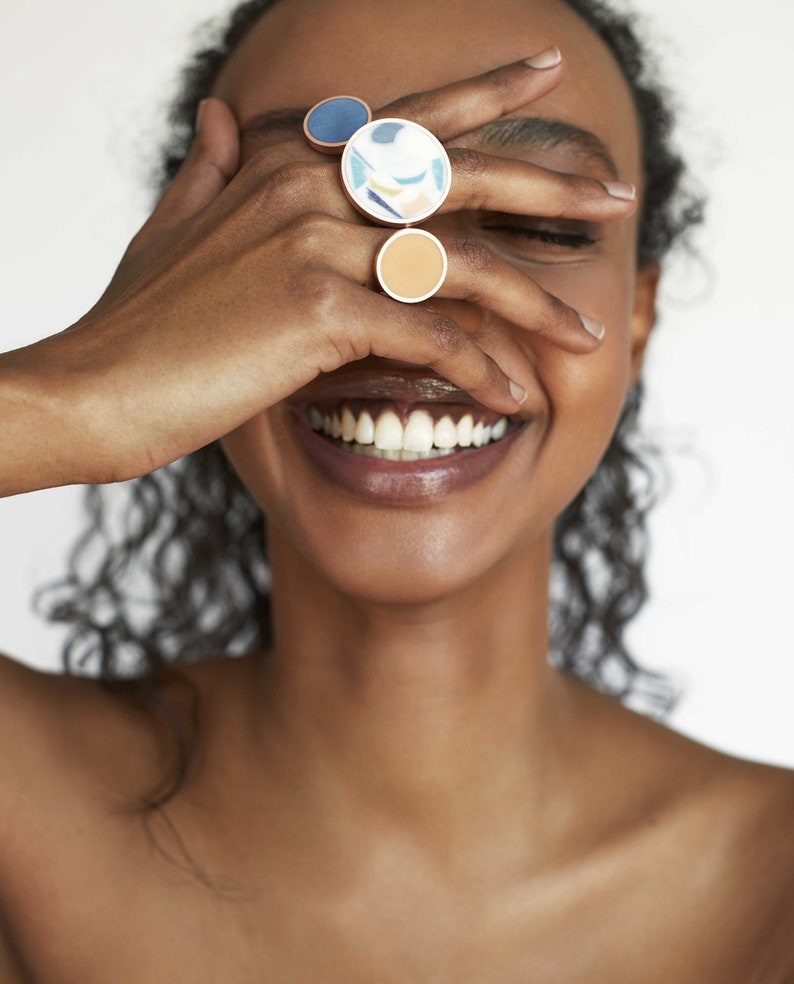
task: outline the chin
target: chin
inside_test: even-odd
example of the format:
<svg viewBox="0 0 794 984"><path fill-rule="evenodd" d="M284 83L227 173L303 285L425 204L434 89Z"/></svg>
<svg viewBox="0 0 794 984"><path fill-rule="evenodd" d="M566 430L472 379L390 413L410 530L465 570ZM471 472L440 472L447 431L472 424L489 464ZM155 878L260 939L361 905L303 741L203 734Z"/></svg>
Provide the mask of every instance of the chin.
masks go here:
<svg viewBox="0 0 794 984"><path fill-rule="evenodd" d="M483 579L511 549L500 530L490 537L477 535L474 528L448 509L445 515L374 518L350 517L350 525L337 515L330 524L298 523L292 528L273 530L271 539L278 538L277 553L280 561L305 569L305 576L317 578L332 590L363 603L409 605L433 603L465 590Z"/></svg>

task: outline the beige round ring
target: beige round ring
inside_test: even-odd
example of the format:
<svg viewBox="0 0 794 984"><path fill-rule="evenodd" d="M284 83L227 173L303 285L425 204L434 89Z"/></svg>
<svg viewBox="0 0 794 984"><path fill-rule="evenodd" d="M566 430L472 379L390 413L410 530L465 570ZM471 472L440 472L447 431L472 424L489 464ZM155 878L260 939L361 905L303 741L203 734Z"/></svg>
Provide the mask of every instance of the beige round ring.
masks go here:
<svg viewBox="0 0 794 984"><path fill-rule="evenodd" d="M421 229L403 229L395 233L380 247L375 259L376 276L382 288L390 297L405 303L417 303L428 299L440 289L446 277L448 264L446 252L441 242L433 235Z"/></svg>

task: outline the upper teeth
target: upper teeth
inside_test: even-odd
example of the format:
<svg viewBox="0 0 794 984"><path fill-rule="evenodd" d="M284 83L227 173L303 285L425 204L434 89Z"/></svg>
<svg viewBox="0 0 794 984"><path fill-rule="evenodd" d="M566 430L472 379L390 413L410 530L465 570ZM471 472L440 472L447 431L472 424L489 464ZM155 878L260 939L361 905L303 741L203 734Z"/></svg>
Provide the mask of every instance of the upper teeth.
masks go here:
<svg viewBox="0 0 794 984"><path fill-rule="evenodd" d="M372 445L378 450L428 453L431 449L478 448L505 436L509 422L505 416L488 426L481 420L475 423L473 413L467 413L456 423L449 414L436 421L425 410L412 410L404 426L398 414L391 410L382 411L375 422L368 409L361 410L357 417L347 405L340 410L324 414L314 405L308 411L311 428L327 436L363 446Z"/></svg>

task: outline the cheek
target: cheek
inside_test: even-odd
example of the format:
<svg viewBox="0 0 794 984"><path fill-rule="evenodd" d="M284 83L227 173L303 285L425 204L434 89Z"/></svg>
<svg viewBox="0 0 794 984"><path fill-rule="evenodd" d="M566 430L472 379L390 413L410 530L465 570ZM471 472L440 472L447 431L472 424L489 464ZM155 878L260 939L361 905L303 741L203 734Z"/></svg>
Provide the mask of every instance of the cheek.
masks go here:
<svg viewBox="0 0 794 984"><path fill-rule="evenodd" d="M285 470L280 452L277 431L273 426L268 414L260 414L220 440L225 455L254 500L265 513L269 514L272 508L285 494Z"/></svg>
<svg viewBox="0 0 794 984"><path fill-rule="evenodd" d="M606 325L606 335L599 349L588 355L572 354L549 342L526 336L519 341L531 358L536 376L545 393L549 410L548 427L538 465L539 488L553 490L550 505L557 515L577 494L595 470L608 447L620 418L631 379L631 317L633 306L633 267L629 263L605 262L586 270L552 270L543 277L543 286L574 308L598 319Z"/></svg>
<svg viewBox="0 0 794 984"><path fill-rule="evenodd" d="M596 468L608 446L621 415L626 396L629 367L627 329L620 332L613 329L598 351L586 356L576 356L546 349L538 355L538 372L549 395L551 407L546 447L549 457L549 475L559 494L565 491L569 500L574 497Z"/></svg>
<svg viewBox="0 0 794 984"><path fill-rule="evenodd" d="M541 342L537 345L525 337L522 343L532 345L539 374L549 396L549 401L555 409L586 400L594 409L601 403L608 416L616 400L622 404L631 377L632 327L636 273L633 230L626 224L623 229L613 231L611 246L604 256L582 265L549 266L538 271L533 277L541 287L564 302L576 311L596 319L605 325L606 333L601 346L590 355L573 355L549 343Z"/></svg>

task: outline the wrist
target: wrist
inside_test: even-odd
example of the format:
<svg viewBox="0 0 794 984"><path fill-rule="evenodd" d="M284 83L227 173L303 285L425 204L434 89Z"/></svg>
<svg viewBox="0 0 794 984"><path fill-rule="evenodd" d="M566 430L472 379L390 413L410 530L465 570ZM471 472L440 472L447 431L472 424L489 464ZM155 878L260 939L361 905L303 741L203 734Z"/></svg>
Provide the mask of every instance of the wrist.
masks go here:
<svg viewBox="0 0 794 984"><path fill-rule="evenodd" d="M0 434L0 495L10 495L52 487L112 480L112 468L109 461L102 462L102 441L97 440L97 419L92 408L91 387L86 385L84 374L71 368L52 350L55 337L0 356L0 418L4 422Z"/></svg>

